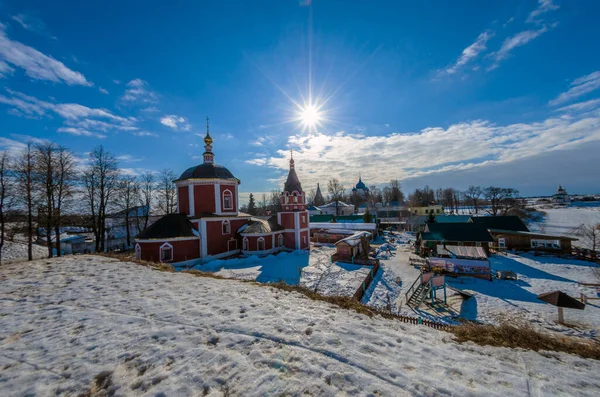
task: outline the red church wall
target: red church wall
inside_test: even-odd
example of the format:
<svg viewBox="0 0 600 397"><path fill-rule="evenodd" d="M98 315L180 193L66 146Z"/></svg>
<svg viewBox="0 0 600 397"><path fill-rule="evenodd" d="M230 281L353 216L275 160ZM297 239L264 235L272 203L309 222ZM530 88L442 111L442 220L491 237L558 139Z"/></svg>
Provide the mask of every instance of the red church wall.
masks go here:
<svg viewBox="0 0 600 397"><path fill-rule="evenodd" d="M217 255L229 251L228 242L231 238L235 238L237 242L237 249L241 249L241 239L236 238L237 231L241 226L247 222L245 219L234 219L230 221L230 233L225 235L222 234L222 220L208 221L206 223L207 247L207 255Z"/></svg>
<svg viewBox="0 0 600 397"><path fill-rule="evenodd" d="M236 196L235 191L236 193L236 189L234 185L220 185L220 190L221 210L222 212L227 213L231 212L232 213L236 213L237 211L237 203ZM223 193L227 190L231 191L232 197L232 204L233 204L231 209L225 209L224 206L223 197Z"/></svg>
<svg viewBox="0 0 600 397"><path fill-rule="evenodd" d="M283 234L284 236L284 244L286 247L291 249L295 249L296 242L295 237L295 233L293 232L287 232Z"/></svg>
<svg viewBox="0 0 600 397"><path fill-rule="evenodd" d="M309 248L310 243L309 232L310 231L302 231L304 232L300 232L300 245L301 245L300 249L304 249Z"/></svg>
<svg viewBox="0 0 600 397"><path fill-rule="evenodd" d="M295 225L294 224L294 213L281 213L281 223L280 223L284 228L285 229L294 229Z"/></svg>
<svg viewBox="0 0 600 397"><path fill-rule="evenodd" d="M305 212L300 212L299 217L300 224L300 228L307 228L309 224L309 215L307 211L303 211Z"/></svg>
<svg viewBox="0 0 600 397"><path fill-rule="evenodd" d="M193 239L195 240L169 241L170 240L153 242L139 242L141 250L141 259L154 262L160 262L160 247L166 242L173 246L173 260L166 263L171 263L185 261L199 258L199 239Z"/></svg>
<svg viewBox="0 0 600 397"><path fill-rule="evenodd" d="M264 240L264 250L269 250L273 248L272 241L273 236L269 235L268 236L247 236L248 242L248 251L258 251L258 240L262 237Z"/></svg>
<svg viewBox="0 0 600 397"><path fill-rule="evenodd" d="M189 215L190 211L189 206L189 199L188 186L183 186L178 188L178 194L179 212L182 213Z"/></svg>
<svg viewBox="0 0 600 397"><path fill-rule="evenodd" d="M214 185L194 185L194 202L195 215L198 215L203 212L213 213L216 211L216 207L214 193Z"/></svg>

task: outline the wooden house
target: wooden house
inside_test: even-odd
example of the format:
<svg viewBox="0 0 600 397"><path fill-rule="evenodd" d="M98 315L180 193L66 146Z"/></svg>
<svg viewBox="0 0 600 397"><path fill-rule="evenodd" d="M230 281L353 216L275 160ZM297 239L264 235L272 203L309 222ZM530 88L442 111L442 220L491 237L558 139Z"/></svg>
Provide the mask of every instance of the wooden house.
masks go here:
<svg viewBox="0 0 600 397"><path fill-rule="evenodd" d="M332 259L335 261L346 261L354 263L361 263L365 261L369 262L368 256L370 249L370 245L369 241L371 237L371 233L363 231L362 232L358 232L335 243L336 247L336 252Z"/></svg>
<svg viewBox="0 0 600 397"><path fill-rule="evenodd" d="M418 233L417 238L417 248L421 256L430 256L430 253L436 250L438 245L465 246L469 246L482 247L486 254L489 255L490 245L494 240L484 225L473 223L427 223L423 232Z"/></svg>

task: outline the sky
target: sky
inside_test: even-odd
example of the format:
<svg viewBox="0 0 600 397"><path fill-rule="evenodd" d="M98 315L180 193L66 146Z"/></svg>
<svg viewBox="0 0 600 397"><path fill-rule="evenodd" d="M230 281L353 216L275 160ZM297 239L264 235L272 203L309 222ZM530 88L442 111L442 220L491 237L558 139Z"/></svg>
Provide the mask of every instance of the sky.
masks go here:
<svg viewBox="0 0 600 397"><path fill-rule="evenodd" d="M348 190L358 181L359 172L367 185L382 185L399 178L406 192L422 186L465 188L472 184L515 187L525 196L552 194L560 183L571 193L599 193L600 113L600 2L547 0L511 1L361 1L337 0L217 1L63 1L1 0L0 11L0 148L15 151L30 139L44 139L68 147L81 159L100 143L113 153L128 174L170 168L177 174L202 162L203 138L209 116L215 159L241 180L240 191L246 194L282 190L292 148L297 172L306 191L337 177Z"/></svg>

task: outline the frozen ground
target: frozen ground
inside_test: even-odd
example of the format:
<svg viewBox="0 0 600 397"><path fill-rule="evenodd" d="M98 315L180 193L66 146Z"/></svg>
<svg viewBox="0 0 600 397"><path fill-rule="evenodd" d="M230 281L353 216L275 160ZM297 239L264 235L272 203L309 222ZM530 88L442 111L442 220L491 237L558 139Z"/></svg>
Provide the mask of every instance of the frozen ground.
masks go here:
<svg viewBox="0 0 600 397"><path fill-rule="evenodd" d="M540 210L546 212L543 222L535 223L530 225L531 231L542 231L549 234L554 234L577 237L573 235L573 229L583 224L591 225L600 224L600 207L581 207L571 206L560 208L540 208ZM573 245L583 246L589 249L585 241L576 241Z"/></svg>
<svg viewBox="0 0 600 397"><path fill-rule="evenodd" d="M202 265L194 266L197 270L213 272L224 277L258 281L265 283L281 281L291 285L301 285L316 291L323 295L353 296L370 271L370 267L341 263L331 263L330 257L336 252L333 245L322 245L317 247L312 247L310 252L300 251L284 252L264 257L252 256L246 257L212 261Z"/></svg>
<svg viewBox="0 0 600 397"><path fill-rule="evenodd" d="M2 263L17 261L27 260L28 256L28 251L27 244L17 242L5 241L2 250ZM33 244L33 255L34 259L45 258L48 254L47 248L39 245Z"/></svg>
<svg viewBox="0 0 600 397"><path fill-rule="evenodd" d="M542 354L529 351L456 344L445 332L376 317L371 318L324 303L310 300L299 294L236 281L197 277L183 273L166 273L98 256L72 256L64 258L3 266L0 271L0 387L4 396L41 396L74 395L88 391L96 376L107 395L147 396L234 395L253 396L276 395L469 396L524 396L535 395L572 396L596 396L600 390L600 362L560 353Z"/></svg>

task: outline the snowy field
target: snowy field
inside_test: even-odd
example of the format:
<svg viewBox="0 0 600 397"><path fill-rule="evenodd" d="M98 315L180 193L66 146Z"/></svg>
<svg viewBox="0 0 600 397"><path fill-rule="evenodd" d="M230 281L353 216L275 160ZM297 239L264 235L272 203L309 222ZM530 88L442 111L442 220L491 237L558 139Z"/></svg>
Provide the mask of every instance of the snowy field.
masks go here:
<svg viewBox="0 0 600 397"><path fill-rule="evenodd" d="M28 256L28 248L26 242L25 244L18 242L5 241L2 250L2 262L4 263L20 261L27 260ZM34 259L37 259L47 257L48 253L47 247L44 247L39 245L33 244L33 248L32 250Z"/></svg>
<svg viewBox="0 0 600 397"><path fill-rule="evenodd" d="M371 318L318 301L312 301L300 294L236 281L197 277L183 273L167 273L98 256L71 256L57 259L7 265L0 269L0 394L4 396L41 396L74 395L88 391L97 376L101 395L154 396L226 395L243 396L290 395L322 395L421 396L425 395L484 396L597 396L600 391L600 362L560 353L542 354L529 351L452 343L450 334L428 328L375 317Z"/></svg>
<svg viewBox="0 0 600 397"><path fill-rule="evenodd" d="M543 222L535 223L530 225L531 231L543 231L543 233L578 237L573 235L573 229L583 224L590 225L600 224L600 207L583 207L569 206L571 207L553 208L540 208L540 210L546 212ZM590 248L584 241L575 241L574 245Z"/></svg>
<svg viewBox="0 0 600 397"><path fill-rule="evenodd" d="M301 251L287 252L281 252L276 255L271 255L264 257L253 256L212 261L205 264L195 266L194 269L211 272L227 278L250 280L266 283L282 281L291 285L300 285L311 289L323 295L336 296L353 296L370 271L370 267L343 263L332 263L330 259L335 252L335 247L324 245L317 247L312 247L310 252Z"/></svg>

